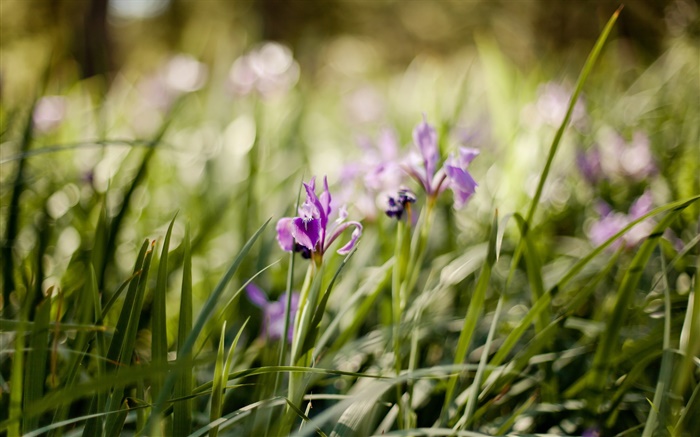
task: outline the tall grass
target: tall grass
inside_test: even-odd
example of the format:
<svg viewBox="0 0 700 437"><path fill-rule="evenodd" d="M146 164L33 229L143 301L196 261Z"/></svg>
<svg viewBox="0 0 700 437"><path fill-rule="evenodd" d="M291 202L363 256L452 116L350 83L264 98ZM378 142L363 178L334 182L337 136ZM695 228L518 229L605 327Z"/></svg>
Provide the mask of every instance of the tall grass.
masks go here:
<svg viewBox="0 0 700 437"><path fill-rule="evenodd" d="M367 215L359 245L343 257L334 252L340 245L310 259L280 250L274 224L282 216L294 216L303 198L298 184L304 174L327 174L335 182L337 168L319 168L325 145L306 144L322 122L339 131L351 129L341 117L334 117L328 91L302 85L275 101L252 95L237 100L231 118L240 122L220 125L203 92L181 96L145 139L84 139L67 123L57 132L40 132L32 119L35 102L24 108L3 108L2 151L2 302L0 366L0 433L7 435L184 435L456 436L544 434L559 435L695 435L700 432L700 333L699 158L697 131L669 107L683 104L691 115L700 92L697 85L679 91L660 62L647 69L642 78L659 80L664 91L654 97L638 123L651 129L657 170L643 180L613 179L591 184L574 170L576 150L592 144L597 131L608 129L617 115L606 107L605 87L617 79L611 38L619 10L608 21L582 69L555 128L511 125L507 144L494 135L470 168L480 185L471 203L458 213L442 195L417 200L418 221ZM465 100L481 73L489 77L487 95L492 126L516 123L498 98L531 99L536 91L506 95L527 80L487 41L481 39L476 71L461 72L460 100L444 120L437 114L442 152L453 150L458 142L449 136L464 118L475 118L475 110ZM628 219L595 245L585 233L598 216L593 205L599 196L622 212L646 189L653 191L656 207ZM266 291L267 305L281 307L282 336L271 336L269 313L244 291L253 282ZM400 139L406 141L421 112L395 101L392 111ZM534 137L532 168L516 168L498 161ZM589 127L571 127L578 101L585 94ZM103 174L79 175L87 159ZM227 136L234 138L232 153L208 143L225 143ZM336 201L351 181L330 187ZM638 242L627 239L642 225L649 226ZM398 77L402 84L416 74L432 75L429 68ZM300 292L298 313L292 311L292 292ZM640 84L636 82L620 98L629 98ZM360 215L349 197L349 216ZM451 84L443 84L435 92L450 93ZM693 59L682 66L693 72ZM186 149L200 140L200 150Z"/></svg>

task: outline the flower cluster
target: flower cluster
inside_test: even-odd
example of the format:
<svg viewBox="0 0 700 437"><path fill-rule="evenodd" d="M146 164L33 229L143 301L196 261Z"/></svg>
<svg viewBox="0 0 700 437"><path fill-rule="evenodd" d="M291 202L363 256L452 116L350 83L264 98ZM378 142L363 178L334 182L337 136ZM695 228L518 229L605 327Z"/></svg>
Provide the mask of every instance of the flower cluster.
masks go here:
<svg viewBox="0 0 700 437"><path fill-rule="evenodd" d="M602 141L605 147L593 146L587 153L579 152L577 159L577 164L581 173L589 183L595 184L604 179L621 179L640 183L657 172L657 167L652 153L648 136L638 130L633 135L631 141L627 142L623 137L614 132L608 132L603 135Z"/></svg>
<svg viewBox="0 0 700 437"><path fill-rule="evenodd" d="M349 253L355 246L362 233L362 225L355 221L345 221L348 213L344 207L339 208L338 217L335 221L335 225L329 229L329 223L332 212L330 192L328 188L327 178L324 177L323 190L320 195L316 194L315 178L311 179L309 183L303 183L306 193L306 200L298 209L298 217L286 217L279 220L276 227L277 231L277 239L282 249L286 251L300 252L305 258L314 258L319 260L334 241L347 229L354 228L351 236L351 240L337 251L340 255Z"/></svg>

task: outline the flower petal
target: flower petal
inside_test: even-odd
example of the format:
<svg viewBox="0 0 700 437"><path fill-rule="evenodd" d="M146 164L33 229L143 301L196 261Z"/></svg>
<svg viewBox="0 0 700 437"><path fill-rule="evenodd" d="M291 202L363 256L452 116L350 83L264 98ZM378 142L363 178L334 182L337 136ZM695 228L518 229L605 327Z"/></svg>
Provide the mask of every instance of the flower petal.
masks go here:
<svg viewBox="0 0 700 437"><path fill-rule="evenodd" d="M444 167L446 175L450 183L450 187L453 191L454 195L454 205L455 209L461 209L466 203L470 197L474 194L477 184L467 170L447 164Z"/></svg>
<svg viewBox="0 0 700 437"><path fill-rule="evenodd" d="M439 157L439 153L437 139L437 134L434 128L427 123L427 119L424 113L423 120L413 131L413 138L414 142L419 149L421 153L426 171L426 180L431 181Z"/></svg>
<svg viewBox="0 0 700 437"><path fill-rule="evenodd" d="M254 284L252 282L246 286L245 290L249 300L255 305L260 308L266 309L269 304L268 298L264 291Z"/></svg>
<svg viewBox="0 0 700 437"><path fill-rule="evenodd" d="M293 237L298 243L312 251L316 251L316 246L320 239L322 227L321 226L321 219L311 219L305 220L298 217L293 219L291 227Z"/></svg>
<svg viewBox="0 0 700 437"><path fill-rule="evenodd" d="M357 224L351 235L351 240L345 245L336 251L338 254L343 255L350 253L357 243L362 233L362 227L359 223L355 222L349 222Z"/></svg>
<svg viewBox="0 0 700 437"><path fill-rule="evenodd" d="M288 251L293 251L294 247L294 238L292 232L292 221L295 219L286 217L279 220L276 226L277 234L277 239L280 246L283 250Z"/></svg>
<svg viewBox="0 0 700 437"><path fill-rule="evenodd" d="M481 153L478 149L466 147L459 147L459 161L460 167L465 168Z"/></svg>
<svg viewBox="0 0 700 437"><path fill-rule="evenodd" d="M353 221L343 223L338 226L333 230L332 234L325 244L324 251L347 229L351 227L355 228L353 232L351 237L351 241L338 250L337 253L343 255L349 253L353 249L362 233L363 227L359 222Z"/></svg>

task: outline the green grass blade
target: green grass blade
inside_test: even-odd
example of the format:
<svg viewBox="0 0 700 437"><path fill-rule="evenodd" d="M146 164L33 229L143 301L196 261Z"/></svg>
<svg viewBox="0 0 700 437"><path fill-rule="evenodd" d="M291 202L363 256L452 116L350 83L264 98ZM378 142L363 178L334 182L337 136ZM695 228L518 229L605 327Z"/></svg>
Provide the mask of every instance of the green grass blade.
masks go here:
<svg viewBox="0 0 700 437"><path fill-rule="evenodd" d="M488 252L486 262L484 263L465 317L463 326L458 341L454 359L454 364L460 364L465 361L471 341L483 308L487 289L489 285L492 269L497 257L496 250L496 246L498 231L498 214L495 212L490 231ZM453 375L448 381L441 417L441 422L444 423L450 415L449 409L451 408L459 377L459 375Z"/></svg>
<svg viewBox="0 0 700 437"><path fill-rule="evenodd" d="M545 166L540 176L539 182L526 217L526 223L531 226L537 208L556 153L564 133L571 119L575 105L586 81L597 61L617 19L622 9L622 5L613 14L608 21L589 55L580 74L575 86L574 91L569 102L565 116L554 137L551 145Z"/></svg>
<svg viewBox="0 0 700 437"><path fill-rule="evenodd" d="M139 282L138 280L133 280L129 282L127 294L115 328L114 334L107 352L108 368L110 371L115 367L114 363L118 363L120 351L122 350L131 315L131 311L135 304L137 297L137 293ZM133 272L134 277L143 275L143 264L149 245L149 241L145 240L137 256Z"/></svg>
<svg viewBox="0 0 700 437"><path fill-rule="evenodd" d="M51 297L42 300L37 307L35 317L35 323L29 341L29 350L26 357L25 380L24 388L23 403L27 405L42 397L44 390L44 386L46 379L46 365L48 353L49 333L49 324L51 305ZM24 419L22 425L24 434L36 428L39 424L38 417L29 417Z"/></svg>
<svg viewBox="0 0 700 437"><path fill-rule="evenodd" d="M479 365L472 384L472 389L469 395L462 421L463 424L462 429L470 424L477 402L486 367L488 357L491 346L500 317L504 298L501 296L498 302L484 347L484 351L480 358Z"/></svg>
<svg viewBox="0 0 700 437"><path fill-rule="evenodd" d="M180 349L180 352L185 356L191 355L196 340L215 308L228 283L236 272L240 264L269 223L269 218L253 235L245 244L231 264L226 272L210 295L196 319L193 328ZM167 377L164 384L163 390L154 403L153 411L145 428L150 430L151 422L159 416L167 399L167 394L179 376L178 372L172 372Z"/></svg>
<svg viewBox="0 0 700 437"><path fill-rule="evenodd" d="M98 298L98 293L96 289L96 278L93 269L91 265L88 272L88 279L79 296L77 304L78 323L83 324L90 323L96 315L93 299ZM85 331L80 331L76 336L72 349L77 352L69 364L63 378L63 387L69 387L73 385L80 369L82 361L89 350L89 340L94 337L95 332ZM52 422L55 423L65 420L68 415L70 404L63 404L57 409ZM51 435L56 434L52 431Z"/></svg>
<svg viewBox="0 0 700 437"><path fill-rule="evenodd" d="M209 418L212 423L217 421L221 415L222 403L225 381L224 357L225 351L225 344L226 322L224 320L221 330L220 338L213 376L211 401L210 408L210 414ZM209 430L209 437L218 437L218 427L215 426Z"/></svg>
<svg viewBox="0 0 700 437"><path fill-rule="evenodd" d="M145 293L155 242L153 241L145 255L142 268L132 306L128 307L125 305L122 310L122 314L127 312L125 332L120 350L118 356L117 379L121 371L130 366L136 342L139 324ZM124 386L117 386L112 393L108 404L107 411L114 411L121 408L123 404L122 399L124 392ZM112 415L107 418L105 425L107 430L121 429L123 423L121 415ZM121 422L121 425L114 422Z"/></svg>
<svg viewBox="0 0 700 437"><path fill-rule="evenodd" d="M166 312L166 302L168 267L168 255L172 230L178 213L176 213L170 223L166 233L159 262L156 285L153 294L151 329L152 335L151 347L152 347L151 357L153 362L158 363L162 363L167 362L168 346L166 324L167 317ZM157 377L152 381L151 388L151 393L152 399L157 398L160 393L163 381L163 377Z"/></svg>
<svg viewBox="0 0 700 437"><path fill-rule="evenodd" d="M183 263L183 273L178 328L178 348L177 361L187 364L193 360L191 354L185 354L182 349L192 329L193 306L192 299L192 260L190 240L190 227L188 222L185 229ZM192 426L192 401L187 399L174 404L173 415L173 432L175 437L183 437L190 433ZM184 397L191 394L194 384L193 372L182 372L174 385L174 392L176 397Z"/></svg>
<svg viewBox="0 0 700 437"><path fill-rule="evenodd" d="M10 320L13 316L10 295L15 289L14 277L15 273L13 247L15 241L19 230L20 206L20 201L21 195L24 190L24 176L26 160L23 158L18 161L16 173L12 183L12 190L6 215L7 219L5 226L5 235L3 236L0 260L2 261L3 283L3 317ZM31 145L33 136L33 114L36 101L35 99L30 106L25 123L20 147L21 153L26 153Z"/></svg>
<svg viewBox="0 0 700 437"><path fill-rule="evenodd" d="M247 323L247 319L239 330L235 338L230 346L225 362L224 358L226 322L222 325L221 335L214 372L214 378L212 382L212 389L210 413L210 423L214 425L221 417L223 406L223 401L229 372L233 363L234 352L237 346L239 340ZM219 427L215 425L210 428L209 435L212 437L216 437L219 431Z"/></svg>

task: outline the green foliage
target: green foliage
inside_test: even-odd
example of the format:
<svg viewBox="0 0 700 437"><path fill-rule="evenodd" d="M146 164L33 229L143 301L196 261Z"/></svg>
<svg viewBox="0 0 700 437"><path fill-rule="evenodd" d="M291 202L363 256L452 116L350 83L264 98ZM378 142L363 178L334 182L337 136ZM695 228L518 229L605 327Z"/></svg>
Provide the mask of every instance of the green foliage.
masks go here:
<svg viewBox="0 0 700 437"><path fill-rule="evenodd" d="M345 118L337 88L306 78L282 95L225 97L221 81L176 97L151 120L132 116L142 98L135 83L114 82L106 95L95 95L90 80L75 81L65 95L71 110L56 130L43 130L32 117L41 98L23 108L1 106L2 315L0 326L0 435L81 435L460 436L543 434L578 435L597 428L603 435L698 435L700 424L700 332L698 127L688 120L697 113L698 87L681 79L698 71L681 40L669 44L668 53L644 70L620 62L614 32L618 11L606 24L554 122L535 122L537 85L562 72L545 61L526 75L486 35L476 35L477 52L469 64L418 60L405 72L376 74L373 85L386 88L384 119L362 124ZM439 105L427 118L436 124L443 157L467 144L454 137L465 124L478 124L487 139L470 169L480 186L463 211L453 210L447 195L421 196L399 223L367 205L364 174L357 182L341 178L336 164L364 158L352 147L352 136L377 133L381 125L392 122L400 143L408 143L421 111ZM303 191L297 183L311 174L328 175L334 202L348 202L350 218L365 215L361 243L345 256L336 255L345 234L321 257L281 252L270 222L297 212ZM578 155L597 147L609 154L616 147L605 133L618 132L623 143L638 131L646 131L655 169L639 179L624 172L636 163L629 153L598 179L575 170ZM267 307L244 291L253 282L267 292ZM596 241L592 230L607 218L618 222ZM654 203L637 214L631 210L646 193ZM294 291L300 292L298 313L292 311ZM283 326L283 335L271 335L273 322ZM576 113L585 97L586 116ZM596 210L604 200L608 214Z"/></svg>

